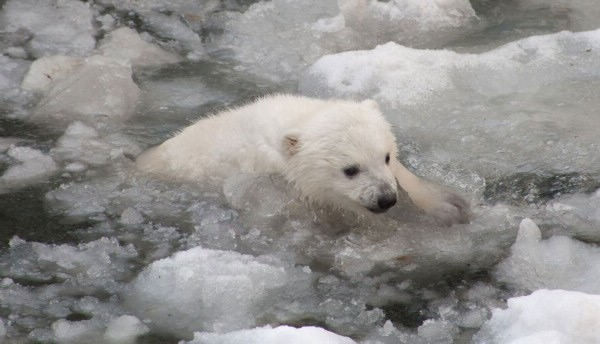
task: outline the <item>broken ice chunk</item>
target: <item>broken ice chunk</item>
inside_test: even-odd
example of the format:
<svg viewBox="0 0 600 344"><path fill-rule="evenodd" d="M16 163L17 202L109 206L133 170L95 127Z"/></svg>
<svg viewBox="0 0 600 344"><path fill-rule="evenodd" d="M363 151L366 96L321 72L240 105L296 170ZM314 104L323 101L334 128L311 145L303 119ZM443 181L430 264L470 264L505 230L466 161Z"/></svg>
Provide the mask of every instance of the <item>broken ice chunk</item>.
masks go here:
<svg viewBox="0 0 600 344"><path fill-rule="evenodd" d="M157 261L145 268L131 284L125 296L125 301L129 308L141 317L151 320L151 327L180 335L190 335L194 330L221 331L235 330L256 325L263 313L268 311L269 307L281 301L284 291L292 285L302 290L310 289L310 274L298 268L291 267L273 258L259 258L230 251L213 250L196 247Z"/></svg>
<svg viewBox="0 0 600 344"><path fill-rule="evenodd" d="M0 178L0 191L20 187L41 181L54 173L58 168L56 164L52 158L38 150L29 147L11 146L7 153L12 158L19 162L9 167Z"/></svg>
<svg viewBox="0 0 600 344"><path fill-rule="evenodd" d="M194 333L194 339L185 344L278 344L282 343L291 344L357 344L350 338L341 336L318 327L309 326L297 328L286 326L280 326L273 328L270 326L266 326L252 329L235 331L226 333L218 333L198 332Z"/></svg>
<svg viewBox="0 0 600 344"><path fill-rule="evenodd" d="M517 297L508 299L508 309L495 309L491 319L485 323L480 332L475 336L474 343L567 343L600 343L600 333L597 326L600 322L600 295L592 295L579 292L560 290L538 290L527 296Z"/></svg>
<svg viewBox="0 0 600 344"><path fill-rule="evenodd" d="M172 53L168 52L157 46L142 40L139 34L130 28L122 27L109 33L100 43L98 49L101 55L134 65L141 66L175 63L181 60L178 56Z"/></svg>
<svg viewBox="0 0 600 344"><path fill-rule="evenodd" d="M35 57L58 54L63 54L79 56L85 56L94 49L95 43L94 35L96 34L93 23L93 12L89 3L73 0L49 1L25 0L9 0L4 4L0 13L0 30L14 32L20 29L25 29L31 33L33 37L27 44L28 48Z"/></svg>
<svg viewBox="0 0 600 344"><path fill-rule="evenodd" d="M521 223L516 241L512 247L510 255L496 266L494 273L497 279L514 287L520 288L531 291L542 288L554 288L572 290L593 293L600 293L600 248L573 239L565 236L554 236L546 240L541 240L541 233L536 224L531 219L524 219Z"/></svg>

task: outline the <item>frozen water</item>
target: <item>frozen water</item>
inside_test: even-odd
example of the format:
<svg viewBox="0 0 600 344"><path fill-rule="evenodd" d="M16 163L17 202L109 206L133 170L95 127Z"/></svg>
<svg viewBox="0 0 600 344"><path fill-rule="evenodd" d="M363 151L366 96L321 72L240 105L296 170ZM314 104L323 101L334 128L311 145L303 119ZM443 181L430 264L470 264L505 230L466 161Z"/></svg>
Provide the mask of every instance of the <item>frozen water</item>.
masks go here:
<svg viewBox="0 0 600 344"><path fill-rule="evenodd" d="M0 194L0 265L0 338L7 342L73 343L234 343L242 341L337 341L367 344L415 344L558 340L575 343L598 340L584 330L572 331L581 314L564 305L579 305L577 290L597 294L600 180L597 146L600 32L596 31L529 37L536 34L597 29L597 7L591 0L564 1L412 0L332 0L98 1L53 0L47 3L7 0L0 12L0 177L3 184ZM298 91L322 97L376 98L395 127L402 159L416 173L464 192L474 205L472 223L442 229L400 195L399 206L382 216L360 216L306 205L280 176L237 175L218 186L157 181L133 170L133 160L143 148L160 142L196 119L269 93ZM563 288L571 291L539 291L522 299L516 298L541 288Z"/></svg>
<svg viewBox="0 0 600 344"><path fill-rule="evenodd" d="M82 64L82 58L60 55L55 55L53 56L47 56L37 59L32 63L23 80L21 86L24 89L30 91L43 93L48 91L54 82L70 74L74 69Z"/></svg>
<svg viewBox="0 0 600 344"><path fill-rule="evenodd" d="M424 338L427 343L433 343L440 344L447 343L449 344L453 343L454 336L459 332L457 326L447 321L426 320L418 329L419 336Z"/></svg>
<svg viewBox="0 0 600 344"><path fill-rule="evenodd" d="M600 273L600 248L563 236L554 236L545 240L541 240L541 231L531 219L524 219L521 223L516 241L511 250L510 256L503 260L495 269L495 274L497 279L514 287L530 291L544 288L549 289L563 289L581 291L600 295L600 282L597 277Z"/></svg>
<svg viewBox="0 0 600 344"><path fill-rule="evenodd" d="M600 10L594 0L577 0L573 1L565 0L554 0L550 1L538 0L520 0L516 2L520 11L528 11L547 8L557 16L561 16L563 21L566 22L565 29L577 31L596 29L600 27Z"/></svg>
<svg viewBox="0 0 600 344"><path fill-rule="evenodd" d="M288 289L300 291L310 288L311 279L309 274L300 269L289 266L271 258L258 258L229 251L211 250L198 247L189 250L178 252L174 256L157 261L148 266L132 283L126 294L126 304L139 316L152 321L151 326L166 332L182 334L190 334L195 330L204 330L222 332L250 327L256 324L257 319L268 314L270 308L280 302Z"/></svg>
<svg viewBox="0 0 600 344"><path fill-rule="evenodd" d="M133 30L129 28L123 27L110 32L99 44L98 50L100 54L106 57L113 58L124 63L130 63L137 66L142 66L163 64L180 62L180 58L176 55L166 51L157 46L145 41Z"/></svg>
<svg viewBox="0 0 600 344"><path fill-rule="evenodd" d="M35 119L42 121L51 121L68 122L77 119L92 122L101 121L106 118L113 120L123 120L133 114L140 93L139 89L132 79L131 65L110 58L99 56L93 56L82 60L77 66L73 67L73 60L69 59L51 61L59 65L51 69L52 73L56 72L57 76L52 81L49 86L34 86L40 89L48 88L35 110ZM35 78L36 81L44 78L40 76Z"/></svg>
<svg viewBox="0 0 600 344"><path fill-rule="evenodd" d="M19 59L14 59L0 54L0 111L9 113L14 111L14 105L22 105L30 101L30 97L27 92L23 92L19 87L20 84L31 62Z"/></svg>
<svg viewBox="0 0 600 344"><path fill-rule="evenodd" d="M547 204L544 210L539 216L542 225L546 223L552 223L555 227L566 229L558 233L565 235L572 236L585 241L600 242L600 231L597 229L600 228L600 190L589 194L571 194L558 197Z"/></svg>
<svg viewBox="0 0 600 344"><path fill-rule="evenodd" d="M517 172L546 173L565 173L572 172L596 174L600 165L597 153L597 118L588 110L597 106L596 92L600 46L600 30L580 33L561 33L524 39L481 54L461 54L446 50L417 50L389 43L368 51L348 52L322 57L304 74L300 87L304 93L323 97L334 96L348 98L374 98L384 106L387 116L397 127L398 137L417 145L420 160L430 159L441 164L465 167L487 177ZM564 116L568 110L570 121L564 122Z"/></svg>
<svg viewBox="0 0 600 344"><path fill-rule="evenodd" d="M94 48L96 31L93 25L93 11L88 3L75 0L58 0L41 2L34 0L9 0L3 6L0 15L0 27L2 31L15 32L25 29L31 34L32 38L27 43L26 48L35 57L59 54L82 56L89 54Z"/></svg>
<svg viewBox="0 0 600 344"><path fill-rule="evenodd" d="M119 160L128 159L139 154L141 150L137 144L123 134L118 133L101 135L97 130L78 121L69 125L63 135L58 139L56 147L51 150L51 154L58 160L72 162L81 164L98 166L106 164L110 161L114 162ZM110 131L110 127L106 131Z"/></svg>
<svg viewBox="0 0 600 344"><path fill-rule="evenodd" d="M483 327L480 333L476 336L475 343L593 343L600 341L600 335L595 325L600 322L600 296L571 291L559 290L539 290L527 296L512 298L508 300L508 308L504 310L500 309L494 310L492 317Z"/></svg>
<svg viewBox="0 0 600 344"><path fill-rule="evenodd" d="M110 321L107 326L104 337L109 343L122 344L135 343L137 337L148 332L149 328L136 317L129 315L124 315Z"/></svg>
<svg viewBox="0 0 600 344"><path fill-rule="evenodd" d="M193 341L185 342L188 344L277 344L285 342L291 344L302 344L306 343L317 344L356 344L356 342L349 338L340 336L336 334L317 327L307 327L295 328L287 326L281 326L273 328L269 326L247 330L241 330L222 334L202 332L195 333Z"/></svg>
<svg viewBox="0 0 600 344"><path fill-rule="evenodd" d="M438 46L455 37L456 32L463 32L469 29L476 17L468 1L458 0L425 3L421 1L407 0L397 0L386 2L366 0L347 0L341 1L329 0L316 2L304 0L278 0L256 3L243 13L231 12L217 18L225 21L224 34L216 38L216 47L220 50L227 49L233 52L232 57L250 72L278 81L298 78L297 74L321 56L331 53L347 50L372 47L376 44L392 41L415 46Z"/></svg>
<svg viewBox="0 0 600 344"><path fill-rule="evenodd" d="M122 212L120 219L120 222L125 225L134 225L143 223L144 221L143 215L138 211L131 207L126 209Z"/></svg>
<svg viewBox="0 0 600 344"><path fill-rule="evenodd" d="M25 186L34 183L42 181L57 171L58 167L51 157L38 150L28 147L11 145L7 152L8 156L16 161L16 164L10 166L0 177L0 193L11 189Z"/></svg>
<svg viewBox="0 0 600 344"><path fill-rule="evenodd" d="M26 242L15 236L10 242L10 249L8 253L8 259L2 262L3 269L8 276L30 281L46 281L56 278L69 283L74 288L92 287L110 289L117 284L116 280L127 277L130 273L127 269L127 260L138 256L134 246L120 246L116 239L103 238L76 246L66 245L50 245L34 242Z"/></svg>
<svg viewBox="0 0 600 344"><path fill-rule="evenodd" d="M143 24L144 29L149 31L161 40L167 41L166 45L176 48L189 57L196 58L200 56L204 53L204 45L202 41L201 33L207 19L215 11L223 9L222 1L216 0L201 1L197 2L181 1L165 1L161 0L143 1L128 1L100 0L100 4L106 6L115 8L121 11L126 11L130 13L135 13L137 17Z"/></svg>
<svg viewBox="0 0 600 344"><path fill-rule="evenodd" d="M4 92L14 88L18 87L29 65L28 62L16 59L12 59L8 57L4 56L0 56L0 89Z"/></svg>

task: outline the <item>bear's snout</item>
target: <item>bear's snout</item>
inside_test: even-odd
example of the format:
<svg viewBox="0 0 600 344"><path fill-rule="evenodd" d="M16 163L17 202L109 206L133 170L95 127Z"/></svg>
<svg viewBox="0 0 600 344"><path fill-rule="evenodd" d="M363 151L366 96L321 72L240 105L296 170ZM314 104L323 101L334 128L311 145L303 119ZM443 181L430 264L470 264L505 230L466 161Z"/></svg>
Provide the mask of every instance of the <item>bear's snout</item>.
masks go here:
<svg viewBox="0 0 600 344"><path fill-rule="evenodd" d="M390 208L394 205L395 205L397 200L396 198L396 194L395 193L393 194L386 194L379 197L377 203L380 209L385 210L389 209Z"/></svg>
<svg viewBox="0 0 600 344"><path fill-rule="evenodd" d="M377 213L381 213L386 211L390 208L395 205L397 200L396 191L388 185L384 184L379 187L377 192L376 205L367 208L372 212Z"/></svg>

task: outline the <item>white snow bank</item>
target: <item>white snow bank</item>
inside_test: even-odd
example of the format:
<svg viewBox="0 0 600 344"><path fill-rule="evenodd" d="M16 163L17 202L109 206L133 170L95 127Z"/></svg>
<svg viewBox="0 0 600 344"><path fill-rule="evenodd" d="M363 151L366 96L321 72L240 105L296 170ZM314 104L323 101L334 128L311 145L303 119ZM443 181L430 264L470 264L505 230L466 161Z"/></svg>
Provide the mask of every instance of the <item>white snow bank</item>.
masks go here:
<svg viewBox="0 0 600 344"><path fill-rule="evenodd" d="M277 81L297 78L297 73L323 55L340 51L367 48L392 40L403 44L423 46L437 46L445 42L458 32L463 32L475 18L475 14L469 2L464 0L429 1L425 2L418 0L396 0L385 2L370 0L347 0L343 1L327 0L317 2L306 0L277 0L255 3L242 14L233 11L223 16L216 16L215 22L225 21L224 34L215 41L213 49L230 49L233 53L233 58L241 63L245 68L253 73Z"/></svg>
<svg viewBox="0 0 600 344"><path fill-rule="evenodd" d="M180 335L191 334L194 330L229 331L254 326L270 307L280 301L286 289L310 289L310 273L288 266L273 258L258 258L229 251L212 250L197 247L186 251L179 252L171 257L157 261L146 267L132 283L124 299L129 308L141 317L152 321L149 325L158 329Z"/></svg>
<svg viewBox="0 0 600 344"><path fill-rule="evenodd" d="M494 274L497 279L512 286L532 291L540 288L572 290L600 294L600 248L594 245L588 244L563 236L554 236L546 240L541 240L541 231L531 219L524 219L521 223L516 242L511 248L510 255L495 267Z"/></svg>
<svg viewBox="0 0 600 344"><path fill-rule="evenodd" d="M124 63L130 63L133 65L142 66L175 63L181 60L178 56L143 40L138 33L131 29L126 27L122 27L109 33L99 44L98 51L101 55L118 60Z"/></svg>
<svg viewBox="0 0 600 344"><path fill-rule="evenodd" d="M73 0L44 1L30 0L9 0L4 4L0 13L0 27L2 31L15 32L20 29L25 29L33 34L33 38L27 43L27 47L33 56L38 57L49 55L62 54L78 56L84 56L88 54L94 49L95 43L94 36L96 32L93 25L93 13L89 3Z"/></svg>
<svg viewBox="0 0 600 344"><path fill-rule="evenodd" d="M494 309L491 319L485 323L481 330L474 339L474 343L548 344L546 343L600 343L600 333L597 326L600 322L600 295L592 295L579 292L560 290L538 290L527 296L512 298L508 300L508 309Z"/></svg>
<svg viewBox="0 0 600 344"><path fill-rule="evenodd" d="M240 330L222 334L203 332L195 332L193 341L185 342L188 344L278 344L282 343L291 344L357 344L352 339L338 335L320 328L311 326L296 328L288 326L279 326L274 328L270 326L263 327L246 330Z"/></svg>
<svg viewBox="0 0 600 344"><path fill-rule="evenodd" d="M53 159L49 156L38 150L28 147L12 145L7 151L7 155L18 162L18 163L9 167L0 177L0 191L24 186L41 181L53 174L58 168Z"/></svg>

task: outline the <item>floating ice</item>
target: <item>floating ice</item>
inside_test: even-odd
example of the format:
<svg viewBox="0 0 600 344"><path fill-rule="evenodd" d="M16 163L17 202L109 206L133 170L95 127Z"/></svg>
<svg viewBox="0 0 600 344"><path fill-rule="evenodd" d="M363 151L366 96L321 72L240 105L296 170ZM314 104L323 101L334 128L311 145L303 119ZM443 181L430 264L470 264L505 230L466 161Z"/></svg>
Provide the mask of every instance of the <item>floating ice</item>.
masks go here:
<svg viewBox="0 0 600 344"><path fill-rule="evenodd" d="M563 228L568 228L568 233L587 241L600 242L600 189L590 194L579 194L565 195L550 202L546 207L546 213L547 221L558 224Z"/></svg>
<svg viewBox="0 0 600 344"><path fill-rule="evenodd" d="M113 319L108 323L104 337L109 343L120 344L133 344L138 336L142 335L148 332L149 328L136 317L129 315L124 315L117 318Z"/></svg>
<svg viewBox="0 0 600 344"><path fill-rule="evenodd" d="M223 332L249 327L257 324L260 318L269 314L270 308L277 304L291 289L299 291L310 289L310 275L302 270L291 267L271 258L258 258L229 251L211 250L198 247L185 251L179 252L172 256L152 263L133 281L125 297L125 301L129 308L141 317L152 321L151 327L180 335L190 335L195 330L203 330Z"/></svg>
<svg viewBox="0 0 600 344"><path fill-rule="evenodd" d="M3 268L4 273L12 278L17 278L34 281L48 281L54 278L69 281L73 288L80 287L102 287L108 289L115 288L116 280L127 277L131 272L126 269L128 259L136 257L137 253L133 246L120 246L117 239L102 238L98 240L73 246L67 244L59 245L50 245L34 242L26 242L16 237L10 241L10 250L0 263Z"/></svg>
<svg viewBox="0 0 600 344"><path fill-rule="evenodd" d="M81 58L61 55L56 55L52 56L47 56L39 58L32 63L22 82L21 87L26 90L43 93L49 90L53 83L68 76L74 69L80 66L83 62Z"/></svg>
<svg viewBox="0 0 600 344"><path fill-rule="evenodd" d="M360 48L366 48L392 40L403 44L423 46L436 46L448 40L454 30L462 32L476 16L468 1L452 0L440 2L426 2L410 0L397 0L386 2L366 0L355 0L337 1L333 0L319 1L276 0L267 2L257 2L242 14L230 13L216 18L227 21L224 27L225 33L217 39L213 48L233 50L233 58L241 63L245 68L258 75L279 81L297 78L297 74L321 56L331 53Z"/></svg>
<svg viewBox="0 0 600 344"><path fill-rule="evenodd" d="M18 162L18 163L9 167L0 177L0 192L5 191L9 189L16 188L41 181L53 174L58 168L53 159L49 156L38 150L29 147L19 146L11 146L8 150L7 155Z"/></svg>
<svg viewBox="0 0 600 344"><path fill-rule="evenodd" d="M110 32L100 43L98 49L100 54L106 57L113 58L124 63L131 63L132 65L143 66L172 63L180 62L180 58L174 54L166 51L157 46L142 40L140 36L133 30L127 27L123 27Z"/></svg>
<svg viewBox="0 0 600 344"><path fill-rule="evenodd" d="M315 344L357 344L352 339L338 335L320 328L311 326L296 328L288 326L279 326L274 328L270 326L263 327L246 330L240 330L222 334L203 332L195 332L193 341L185 342L188 344L278 344L282 343L295 344L304 344L308 343Z"/></svg>
<svg viewBox="0 0 600 344"><path fill-rule="evenodd" d="M573 171L594 173L600 169L597 134L598 118L590 115L589 110L598 106L598 98L593 96L598 86L594 79L598 77L600 68L600 31L577 33L562 32L557 34L527 38L481 54L461 54L447 50L417 50L389 43L368 51L355 51L321 57L303 76L300 87L303 93L325 97L362 98L374 98L383 106L387 116L396 127L400 141L410 142L419 148L419 158L468 168L487 177L506 173L546 171L567 173ZM566 123L563 118L568 111L570 120Z"/></svg>
<svg viewBox="0 0 600 344"><path fill-rule="evenodd" d="M560 290L539 290L527 296L512 298L508 300L508 309L495 309L491 319L485 323L481 330L474 339L474 343L517 343L521 344L532 343L595 343L600 342L600 334L597 330L596 324L600 323L600 295L591 295L579 292Z"/></svg>
<svg viewBox="0 0 600 344"><path fill-rule="evenodd" d="M567 29L576 31L596 29L600 27L600 11L595 0L553 0L549 1L545 0L519 0L516 2L519 11L527 11L545 9L549 9L557 17L567 22Z"/></svg>
<svg viewBox="0 0 600 344"><path fill-rule="evenodd" d="M35 118L42 120L57 120L66 122L77 119L93 122L107 118L121 120L128 118L133 112L139 96L139 89L132 79L131 66L106 57L94 56L82 60L80 65L71 69L73 61L69 59L59 60L53 60L57 65L50 70L60 73L50 84L42 99L38 104L35 110ZM34 80L44 79L40 76ZM37 86L42 89L48 86Z"/></svg>
<svg viewBox="0 0 600 344"><path fill-rule="evenodd" d="M143 22L145 28L152 32L156 36L163 40L168 40L168 45L175 46L191 56L196 57L204 54L204 47L201 37L201 33L206 21L207 17L223 7L222 1L216 0L200 1L200 2L155 0L147 1L132 1L100 0L100 4L136 14L138 18Z"/></svg>
<svg viewBox="0 0 600 344"><path fill-rule="evenodd" d="M27 44L28 50L36 57L59 54L63 54L79 56L85 56L93 50L95 45L94 36L96 32L93 25L93 13L89 3L73 0L46 1L42 2L34 0L9 0L4 4L0 13L0 26L3 31L13 32L24 29L30 32L33 37Z"/></svg>
<svg viewBox="0 0 600 344"><path fill-rule="evenodd" d="M423 338L424 338L427 343L432 343L441 344L445 343L450 344L454 342L454 337L458 332L457 326L449 322L445 321L427 320L418 328L418 335Z"/></svg>
<svg viewBox="0 0 600 344"><path fill-rule="evenodd" d="M101 135L97 130L78 121L69 125L64 133L59 139L55 148L51 149L51 153L58 161L65 161L82 163L94 166L102 165L120 159L128 159L127 156L132 157L137 155L141 152L141 148L129 138L119 133Z"/></svg>
<svg viewBox="0 0 600 344"><path fill-rule="evenodd" d="M535 223L529 219L524 219L521 223L516 241L511 250L510 256L503 260L495 269L494 274L497 279L514 287L531 291L543 288L572 290L600 294L600 248L563 236L554 236L545 240L541 240L541 232Z"/></svg>
<svg viewBox="0 0 600 344"><path fill-rule="evenodd" d="M29 65L29 62L24 61L10 58L5 56L0 56L0 89L4 92L10 89L19 87L19 84L24 76L25 72Z"/></svg>
<svg viewBox="0 0 600 344"><path fill-rule="evenodd" d="M133 208L129 208L125 209L122 213L119 221L123 224L126 225L133 225L143 223L144 221L143 215L138 211Z"/></svg>

